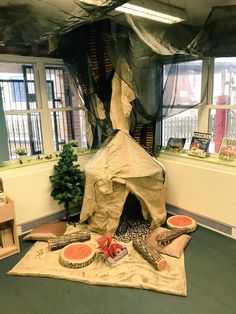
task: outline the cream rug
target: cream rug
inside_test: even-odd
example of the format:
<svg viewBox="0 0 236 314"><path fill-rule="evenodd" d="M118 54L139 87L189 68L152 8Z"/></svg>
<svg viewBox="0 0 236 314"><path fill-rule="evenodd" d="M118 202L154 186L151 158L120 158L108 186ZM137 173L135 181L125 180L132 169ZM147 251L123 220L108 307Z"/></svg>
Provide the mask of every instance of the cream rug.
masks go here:
<svg viewBox="0 0 236 314"><path fill-rule="evenodd" d="M146 289L164 293L185 296L187 295L185 267L184 266L184 256L178 259L164 255L162 256L167 260L168 266L162 271L158 271L151 265L133 248L132 243L124 243L128 250L128 254L120 260L113 266L106 265L98 256L93 263L86 267L78 269L71 269L63 267L59 262L59 256L60 250L50 252L46 242L37 241L26 254L7 274L10 275L45 277L56 278L80 282L95 285L102 285ZM97 248L98 246L95 239L101 236L93 233L90 241L85 242ZM77 231L74 227L70 226L71 229L66 233Z"/></svg>

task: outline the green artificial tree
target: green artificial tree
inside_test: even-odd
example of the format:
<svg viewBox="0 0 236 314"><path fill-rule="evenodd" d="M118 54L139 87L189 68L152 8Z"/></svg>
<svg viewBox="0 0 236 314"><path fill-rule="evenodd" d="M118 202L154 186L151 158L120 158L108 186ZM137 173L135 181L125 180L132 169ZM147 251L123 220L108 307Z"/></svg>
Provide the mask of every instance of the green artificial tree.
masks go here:
<svg viewBox="0 0 236 314"><path fill-rule="evenodd" d="M78 157L73 151L72 145L70 143L64 145L62 150L59 155L59 159L58 163L54 167L54 175L49 177L52 185L52 191L50 195L60 204L64 204L65 216L66 220L69 221L70 208L80 203L83 197L84 189L84 173L80 170L80 166L74 163L78 160Z"/></svg>

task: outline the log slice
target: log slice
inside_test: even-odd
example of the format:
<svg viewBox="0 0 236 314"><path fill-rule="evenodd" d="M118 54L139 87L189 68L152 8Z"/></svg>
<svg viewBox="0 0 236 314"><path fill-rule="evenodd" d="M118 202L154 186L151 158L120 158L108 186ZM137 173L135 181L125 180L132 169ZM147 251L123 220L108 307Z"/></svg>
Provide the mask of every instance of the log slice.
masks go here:
<svg viewBox="0 0 236 314"><path fill-rule="evenodd" d="M197 222L192 218L188 216L184 215L176 215L168 218L166 222L168 227L171 229L175 229L184 231L186 233L195 231L197 228Z"/></svg>
<svg viewBox="0 0 236 314"><path fill-rule="evenodd" d="M91 245L82 243L73 243L64 247L61 251L59 257L59 261L62 266L75 269L80 268L87 266L93 262L96 256L96 252L94 248Z"/></svg>

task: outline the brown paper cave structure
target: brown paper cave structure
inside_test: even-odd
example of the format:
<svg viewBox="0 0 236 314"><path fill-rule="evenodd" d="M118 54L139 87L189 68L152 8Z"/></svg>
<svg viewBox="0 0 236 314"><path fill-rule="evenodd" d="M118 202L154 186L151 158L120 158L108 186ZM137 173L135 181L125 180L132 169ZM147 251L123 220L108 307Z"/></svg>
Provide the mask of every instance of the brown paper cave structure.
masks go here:
<svg viewBox="0 0 236 314"><path fill-rule="evenodd" d="M151 221L151 227L159 226L166 220L164 177L164 170L162 165L151 156L129 135L124 132L119 131L112 140L99 150L89 162L85 166L86 181L84 199L80 217L81 222L88 222L90 230L101 234L111 233L113 235L118 227L124 204L129 193L134 194L141 204L142 214L145 220Z"/></svg>

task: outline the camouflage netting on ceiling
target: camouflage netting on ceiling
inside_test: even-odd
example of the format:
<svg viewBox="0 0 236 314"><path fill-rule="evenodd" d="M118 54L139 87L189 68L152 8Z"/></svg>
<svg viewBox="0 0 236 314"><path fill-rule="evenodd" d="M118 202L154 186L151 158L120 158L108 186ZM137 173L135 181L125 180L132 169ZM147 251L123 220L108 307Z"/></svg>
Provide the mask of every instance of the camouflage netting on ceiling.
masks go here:
<svg viewBox="0 0 236 314"><path fill-rule="evenodd" d="M128 1L120 0L56 0L41 1L37 0L1 0L0 7L0 43L29 44L54 37L69 31L83 24L92 22L102 18L116 7Z"/></svg>
<svg viewBox="0 0 236 314"><path fill-rule="evenodd" d="M170 25L127 16L127 20L129 27L115 24L108 20L104 19L112 9L128 1L97 1L89 0L85 1L74 0L62 1L15 0L1 1L0 8L0 44L16 44L27 45L47 39L59 45L50 56L63 58L80 84L94 134L94 147L107 138L113 135L117 128L133 131L137 125L150 124L196 106L202 99L195 100L191 99L185 100L184 107L177 96L179 87L178 74L184 71L184 61L213 56L235 56L236 46L236 6L217 7L213 9L201 30L182 23ZM170 64L164 84L162 64ZM122 125L117 123L117 119L122 120ZM207 85L202 87L203 91L207 89Z"/></svg>
<svg viewBox="0 0 236 314"><path fill-rule="evenodd" d="M43 1L35 0L1 0L0 7L0 44L23 44L27 45L64 34L82 25L92 23L107 17L107 15L117 7L127 2L127 0L60 0L56 1L52 0ZM186 23L181 23L170 25L133 17L127 15L127 22L143 42L158 54L162 55L185 54L200 56L230 56L235 55L235 48L236 40L235 36L236 20L236 5L213 7L212 11L201 29L194 28ZM148 8L152 9L151 5L151 1ZM145 1L140 1L145 5Z"/></svg>
<svg viewBox="0 0 236 314"><path fill-rule="evenodd" d="M113 24L108 20L103 20L79 27L61 37L58 45L58 49L54 52L54 56L62 57L79 81L82 88L85 104L90 114L89 120L93 127L94 136L98 130L97 125L101 132L99 140L102 142L108 137L113 135L115 130L120 129L133 132L138 124L152 124L177 111L178 99L174 96L178 87L178 75L179 67L171 58L169 61L172 65L167 79L163 98L162 65L165 59L162 55L156 53L130 28L119 25ZM183 55L182 61L190 60L189 56ZM190 102L188 108L195 106L197 102ZM165 99L165 107L162 105ZM179 108L178 112L184 109Z"/></svg>
<svg viewBox="0 0 236 314"><path fill-rule="evenodd" d="M217 55L234 55L234 39L230 48L230 41L227 46L227 52L217 50L221 40L226 41L222 26L218 26L220 15L224 22L227 16L236 15L236 6L215 8L210 15L205 24L204 29L200 30L184 24L166 25L160 23L141 20L130 16L126 17L131 27L114 24L107 20L100 21L80 27L61 37L57 52L59 56L69 63L78 77L84 93L85 103L91 115L90 121L94 127L94 132L98 130L95 126L99 125L101 132L101 141L113 135L115 129L111 114L113 114L112 105L115 80L120 86L120 98L115 102L118 108L118 103L122 103L122 109L127 121L123 118L124 122L132 132L138 124L150 124L198 105L204 97L208 81L202 88L203 92L200 98L196 100L188 98L183 105L177 96L180 91L179 74L185 73L184 65L185 61L196 60L205 56L212 56L212 52ZM162 64L170 64L165 82L163 83ZM127 87L122 87L124 81L133 93L134 97L127 96ZM228 32L233 26L231 21L226 28ZM131 107L127 112L128 107L124 99L128 99ZM114 74L115 72L121 80L120 84ZM196 66L191 71L199 71ZM197 41L204 43L201 47ZM219 32L217 37L217 27Z"/></svg>

